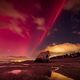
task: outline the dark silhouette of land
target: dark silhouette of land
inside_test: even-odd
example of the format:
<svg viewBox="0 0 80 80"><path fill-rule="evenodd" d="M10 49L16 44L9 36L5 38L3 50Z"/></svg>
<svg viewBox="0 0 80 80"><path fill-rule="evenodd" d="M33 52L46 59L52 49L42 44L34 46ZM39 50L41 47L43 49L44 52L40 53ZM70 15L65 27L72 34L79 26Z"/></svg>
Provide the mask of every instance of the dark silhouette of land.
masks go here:
<svg viewBox="0 0 80 80"><path fill-rule="evenodd" d="M51 72L56 72L64 75L73 79L74 80L80 80L80 53L76 53L76 54L67 55L66 53L66 55L54 57L50 59L48 59L48 55L47 54L45 59L41 57L41 58L38 57L35 61L31 61L17 62L1 63L0 64L0 80L50 80Z"/></svg>

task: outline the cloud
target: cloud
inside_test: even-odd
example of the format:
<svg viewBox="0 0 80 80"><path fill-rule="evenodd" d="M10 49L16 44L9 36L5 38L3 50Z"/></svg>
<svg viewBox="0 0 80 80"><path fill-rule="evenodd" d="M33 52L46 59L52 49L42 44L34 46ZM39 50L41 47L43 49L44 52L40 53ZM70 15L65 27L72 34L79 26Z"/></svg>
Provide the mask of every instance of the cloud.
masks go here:
<svg viewBox="0 0 80 80"><path fill-rule="evenodd" d="M80 9L80 0L67 0L67 3L64 7L64 9L70 10L73 9L77 9L75 10Z"/></svg>
<svg viewBox="0 0 80 80"><path fill-rule="evenodd" d="M75 44L69 43L65 43L63 44L53 45L52 47L52 45L45 48L44 51L48 51L52 54L50 55L53 56L63 55L67 53L70 54L72 52L79 52L80 50L80 44Z"/></svg>
<svg viewBox="0 0 80 80"><path fill-rule="evenodd" d="M42 10L42 6L38 3L36 3L35 6L38 10Z"/></svg>
<svg viewBox="0 0 80 80"><path fill-rule="evenodd" d="M8 21L10 22L0 21L0 29L8 29L14 33L15 33L22 37L26 37L26 36L30 37L30 35L28 31L29 30L24 29L24 26L22 27L18 25L21 23L13 19L12 20ZM25 33L25 34L24 35L24 33Z"/></svg>
<svg viewBox="0 0 80 80"><path fill-rule="evenodd" d="M60 30L58 28L54 28L54 32L58 32Z"/></svg>
<svg viewBox="0 0 80 80"><path fill-rule="evenodd" d="M19 24L14 21L12 21L11 24L8 24L9 29L14 32L22 36L22 29L17 25Z"/></svg>
<svg viewBox="0 0 80 80"><path fill-rule="evenodd" d="M80 32L78 31L73 31L72 33L80 36Z"/></svg>
<svg viewBox="0 0 80 80"><path fill-rule="evenodd" d="M22 37L26 37L26 36L30 37L28 30L24 29L25 25L24 25L26 22L27 14L26 16L22 13L17 11L12 4L9 3L3 0L4 1L0 1L0 29L6 29L4 28L8 29ZM25 31L25 34L22 33ZM21 27L20 25L21 23Z"/></svg>
<svg viewBox="0 0 80 80"><path fill-rule="evenodd" d="M43 18L34 18L34 21L37 25L42 26L45 24L45 19Z"/></svg>
<svg viewBox="0 0 80 80"><path fill-rule="evenodd" d="M10 17L18 19L18 18L24 21L25 21L26 17L25 19L26 16L23 14L17 11L13 6L13 5L3 0L4 1L0 1L0 15L10 16Z"/></svg>
<svg viewBox="0 0 80 80"><path fill-rule="evenodd" d="M45 19L41 17L36 17L38 18L34 17L33 18L33 22L37 25L37 29L40 30L46 31L44 30L46 30L45 25Z"/></svg>

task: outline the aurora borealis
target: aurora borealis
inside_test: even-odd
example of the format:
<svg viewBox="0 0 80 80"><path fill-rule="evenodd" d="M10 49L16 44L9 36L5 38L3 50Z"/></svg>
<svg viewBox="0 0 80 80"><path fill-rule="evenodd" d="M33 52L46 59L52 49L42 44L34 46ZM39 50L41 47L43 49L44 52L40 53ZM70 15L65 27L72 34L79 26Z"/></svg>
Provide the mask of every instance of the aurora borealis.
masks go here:
<svg viewBox="0 0 80 80"><path fill-rule="evenodd" d="M17 55L32 57L34 55L35 55L36 48L40 45L45 38L52 26L55 22L55 21L60 13L64 5L66 0L56 0L58 1L54 0L0 0L0 55L10 55L8 56L12 55L19 56Z"/></svg>

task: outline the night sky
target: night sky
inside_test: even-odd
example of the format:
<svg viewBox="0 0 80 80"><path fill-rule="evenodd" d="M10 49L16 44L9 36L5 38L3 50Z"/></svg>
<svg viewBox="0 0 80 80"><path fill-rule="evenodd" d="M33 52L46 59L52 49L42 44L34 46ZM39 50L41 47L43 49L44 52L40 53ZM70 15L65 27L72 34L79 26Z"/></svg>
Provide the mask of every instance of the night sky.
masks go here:
<svg viewBox="0 0 80 80"><path fill-rule="evenodd" d="M51 28L61 11L63 7L66 2L65 1L67 0L57 0L59 1L53 0L22 0L24 1L20 0L0 0L0 55L7 56L5 55L13 56L11 55L18 56L23 56L34 57L32 56L36 54L32 54L36 51L36 49L42 42Z"/></svg>
<svg viewBox="0 0 80 80"><path fill-rule="evenodd" d="M46 39L44 39L43 43L41 45L38 49L44 49L46 46L59 44L66 43L75 43L73 44L78 43L80 43L80 0L68 0L64 7L64 8L59 16L56 21L51 30L49 31L47 36Z"/></svg>
<svg viewBox="0 0 80 80"><path fill-rule="evenodd" d="M78 0L69 0L68 2L65 0L0 0L0 56L23 56L32 57L36 55L35 53L37 49L39 50L44 48L49 45L54 44L64 43L66 42L79 43L80 41L80 26L79 28L80 22L80 5L79 7L80 1Z"/></svg>
<svg viewBox="0 0 80 80"><path fill-rule="evenodd" d="M41 48L45 48L46 46L54 44L52 45L56 44L67 43L80 43L80 10L78 10L75 12L71 10L63 10L61 14L58 18L54 26L51 30L48 35L44 41L41 46Z"/></svg>

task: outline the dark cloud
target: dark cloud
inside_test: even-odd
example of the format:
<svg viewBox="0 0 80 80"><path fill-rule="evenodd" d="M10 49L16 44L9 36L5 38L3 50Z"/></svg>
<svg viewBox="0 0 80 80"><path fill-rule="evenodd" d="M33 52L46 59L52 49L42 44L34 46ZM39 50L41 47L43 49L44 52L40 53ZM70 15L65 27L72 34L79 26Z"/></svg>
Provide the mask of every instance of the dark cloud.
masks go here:
<svg viewBox="0 0 80 80"><path fill-rule="evenodd" d="M73 31L72 33L80 36L80 32L76 31Z"/></svg>
<svg viewBox="0 0 80 80"><path fill-rule="evenodd" d="M68 10L73 9L80 9L80 0L67 0L67 3L64 8Z"/></svg>

